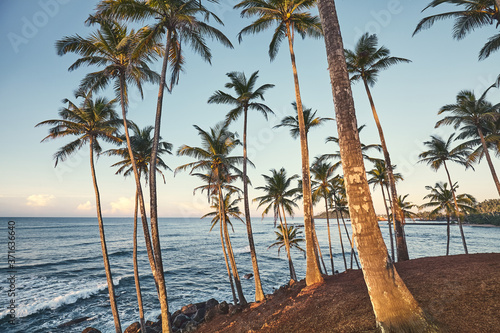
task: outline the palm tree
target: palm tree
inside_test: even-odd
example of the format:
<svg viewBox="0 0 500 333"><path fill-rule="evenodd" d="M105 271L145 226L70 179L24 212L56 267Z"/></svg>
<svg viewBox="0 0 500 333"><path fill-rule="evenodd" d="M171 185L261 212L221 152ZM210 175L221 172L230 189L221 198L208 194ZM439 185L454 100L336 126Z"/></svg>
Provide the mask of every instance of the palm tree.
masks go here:
<svg viewBox="0 0 500 333"><path fill-rule="evenodd" d="M402 210L405 217L406 218L414 219L412 218L416 216L416 214L410 210L418 206L410 202L406 201L406 198L410 195L408 194L407 194L403 196L400 195L398 198L398 204L401 210Z"/></svg>
<svg viewBox="0 0 500 333"><path fill-rule="evenodd" d="M453 4L463 8L463 10L453 11L426 17L418 23L413 35L422 30L430 28L436 21L450 18L456 20L453 29L453 38L460 40L464 38L467 34L480 27L496 24L497 29L500 24L500 0L434 0L423 10L436 7L442 4ZM482 60L488 57L492 52L497 51L500 47L500 33L489 38L489 41L484 45L479 54L479 59Z"/></svg>
<svg viewBox="0 0 500 333"><path fill-rule="evenodd" d="M466 194L461 194L454 197L454 193L458 185L455 183L452 189L448 189L448 183L437 182L434 187L426 186L425 188L431 192L422 199L428 199L429 202L422 204L419 208L434 208L429 214L434 215L439 213L443 213L446 215L447 223L447 236L446 255L449 255L450 235L450 220L452 215L456 215L458 220L461 212L456 209L457 205L462 212L471 212L475 211L474 205L475 207L476 200L473 196Z"/></svg>
<svg viewBox="0 0 500 333"><path fill-rule="evenodd" d="M278 172L276 169L271 169L271 176L266 175L262 175L266 182L265 186L256 187L257 190L261 190L265 192L265 195L258 197L253 200L259 202L258 207L268 205L263 209L262 218L272 210L274 215L274 224L276 227L276 221L279 219L282 230L288 230L286 214L293 216L293 209L298 207L293 198L299 190L295 187L290 188L292 181L298 178L296 174L288 178L285 168L281 168ZM285 246L287 253L289 263L290 277L292 280L297 281L296 275L291 256L289 239L287 237L287 233L285 233Z"/></svg>
<svg viewBox="0 0 500 333"><path fill-rule="evenodd" d="M223 188L241 176L241 171L235 166L242 163L243 158L240 156L228 156L241 143L232 132L228 131L228 124L219 123L208 131L204 131L199 127L195 125L194 126L201 138L201 147L193 147L186 145L181 146L176 153L180 156L186 156L196 158L198 161L185 164L176 168L176 172L190 169L190 174L202 178L206 184L199 189L208 191L209 197L213 195L217 196L221 212L225 212ZM232 248L229 237L225 215L221 213L223 226L232 270L238 296L241 306L247 303L242 291L241 284Z"/></svg>
<svg viewBox="0 0 500 333"><path fill-rule="evenodd" d="M310 129L316 127L323 125L326 121L335 119L331 118L316 117L317 110L313 112L311 108L306 108L303 105L304 127L305 125L306 140ZM286 127L290 127L290 134L293 139L297 139L300 135L300 130L298 118L298 115L294 116L287 116L283 118L279 124L274 126L273 128ZM291 103L296 113L297 111L297 105L295 101Z"/></svg>
<svg viewBox="0 0 500 333"><path fill-rule="evenodd" d="M224 87L235 90L237 96L233 96L220 90L216 91L209 99L207 103L227 104L235 106L226 116L227 123L234 121L242 114L244 118L243 131L243 193L246 224L255 282L255 300L258 302L264 300L264 293L262 287L253 237L248 196L247 165L247 123L249 110L260 111L267 121L268 113L274 113L268 106L254 100L264 100L264 95L265 91L275 86L271 84L265 84L255 89L256 81L258 77L258 70L247 79L244 73L238 72L231 72L227 74L230 80Z"/></svg>
<svg viewBox="0 0 500 333"><path fill-rule="evenodd" d="M277 25L269 47L269 54L271 61L276 57L281 43L286 36L288 41L293 73L300 135L302 162L302 171L304 214L304 218L307 256L306 284L310 285L324 281L321 275L315 248L312 202L309 165L309 158L303 110L293 44L296 32L304 39L307 35L319 39L322 35L322 31L318 16L311 15L308 11L315 6L316 0L244 0L233 7L238 9L242 8L241 17L247 17L258 16L257 20L248 26L242 29L238 35L241 43L242 35L261 32L275 24Z"/></svg>
<svg viewBox="0 0 500 333"><path fill-rule="evenodd" d="M361 80L364 85L371 107L374 119L378 130L384 157L386 163L388 178L390 186L392 203L394 210L396 230L396 241L398 261L404 261L409 259L403 228L404 218L397 204L397 194L390 156L387 147L383 131L369 87L375 85L380 71L398 63L406 63L411 61L407 59L390 56L390 50L383 46L377 49L378 40L377 36L366 33L359 39L356 45L354 51L349 50L345 50L345 54L348 70L351 75L351 81L354 82Z"/></svg>
<svg viewBox="0 0 500 333"><path fill-rule="evenodd" d="M424 142L425 145L430 148L428 151L424 152L419 155L419 162L424 162L431 166L432 169L436 171L443 166L446 172L449 184L453 184L451 178L446 162L449 161L464 165L466 168L470 166L469 161L467 161L466 157L469 153L469 151L460 146L451 149L451 143L455 137L453 133L446 142L441 138L437 136L431 136L431 141ZM468 252L466 244L465 237L462 226L462 220L459 213L458 217L460 230L465 253L467 254ZM452 188L452 193L455 205L456 212L460 212L454 191Z"/></svg>
<svg viewBox="0 0 500 333"><path fill-rule="evenodd" d="M82 64L104 66L102 70L87 74L81 83L82 87L95 90L102 89L114 80L114 87L120 101L125 133L129 155L133 156L126 117L128 102L128 83L136 84L142 97L142 85L143 81L159 82L159 76L147 66L147 62L155 59L156 55L162 55L162 50L157 46L145 45L139 52L137 47L140 41L139 37L143 30L136 32L128 32L126 27L116 21L90 16L87 22L91 24L100 23L100 29L87 38L83 38L78 35L65 37L55 43L59 56L72 51L82 57L69 67L70 71L79 68ZM131 159L136 185L136 189L139 194L139 204L147 252L154 279L157 285L162 317L163 328L164 332L170 332L170 325L168 319L168 305L159 237L157 224L151 221L151 238L149 232L141 183L135 160ZM152 155L150 170L156 170L156 155L154 145ZM150 176L150 185L157 173L153 172L153 177Z"/></svg>
<svg viewBox="0 0 500 333"><path fill-rule="evenodd" d="M393 331L400 332L416 331L438 332L427 319L424 313L401 279L387 255L387 251L381 234L373 204L363 162L363 157L357 129L354 104L345 58L342 52L344 48L334 0L318 0L318 7L324 31L327 57L335 109L341 156L347 194L349 198L350 215L364 276L374 311L377 324L383 331Z"/></svg>
<svg viewBox="0 0 500 333"><path fill-rule="evenodd" d="M324 162L320 162L317 158L311 167L312 181L312 190L313 202L317 202L321 200L321 197L324 200L327 224L328 239L330 259L332 272L332 276L335 273L331 241L330 226L329 216L328 209L328 202L332 195L331 187L330 182L332 179L333 172L335 171L335 167L330 163Z"/></svg>
<svg viewBox="0 0 500 333"><path fill-rule="evenodd" d="M149 166L151 158L152 142L151 132L153 131L153 126L148 126L141 130L134 122L129 121L130 127L134 134L130 138L133 154L140 177L144 174L146 185L148 181ZM136 190L135 198L133 236L133 255L134 277L138 302L141 330L146 331L141 292L137 259L137 223L139 199L139 194ZM119 167L115 174L121 174L127 176L133 173L133 169L131 165L131 159L127 147L123 148L113 149L104 152L111 156L119 156L124 159L112 165L114 167ZM172 144L167 142L160 142L160 147L156 165L157 171L163 178L165 183L165 178L160 168L171 170L162 159L160 155L166 153L171 154ZM124 142L127 138L121 137Z"/></svg>
<svg viewBox="0 0 500 333"><path fill-rule="evenodd" d="M275 231L276 241L267 248L269 249L272 247L278 246L278 256L280 251L283 246L286 246L287 241L290 247L291 248L295 248L304 253L305 255L305 250L298 245L302 242L304 242L304 238L301 236L302 232L297 227L293 226L289 226L286 231L281 225L277 227L278 231Z"/></svg>
<svg viewBox="0 0 500 333"><path fill-rule="evenodd" d="M472 91L464 90L459 92L456 98L456 103L443 106L438 113L439 114L447 112L452 113L436 123L436 128L442 125L453 125L455 130L462 126L460 129L461 132L456 139L475 138L479 137L488 165L498 192L500 196L500 182L498 178L488 150L488 145L484 136L483 129L485 122L497 120L500 116L500 104L493 105L484 99L491 86L483 94L478 100Z"/></svg>
<svg viewBox="0 0 500 333"><path fill-rule="evenodd" d="M203 218L212 216L212 225L210 231L214 228L214 226L222 220L226 221L226 223L232 225L229 218L230 216L243 222L244 222L241 218L241 211L237 205L240 200L239 198L233 200L232 195L237 191L228 191L224 196L223 201L224 199L223 205L219 205L219 199L216 195L212 197L212 203L211 207L215 210L202 216ZM233 298L233 301L236 306L237 300L227 254L226 251L224 234L223 233L224 228L221 222L220 224L219 224L221 244L225 261L227 271L231 289ZM221 212L222 206L225 211L225 215L224 219L222 217Z"/></svg>
<svg viewBox="0 0 500 333"><path fill-rule="evenodd" d="M121 332L121 327L110 266L107 249L101 209L100 195L94 165L94 154L103 151L99 141L100 140L113 143L120 143L121 141L116 135L121 122L114 109L115 100L108 100L105 98L97 98L93 101L91 92L85 94L82 90L75 92L75 98L83 98L82 103L78 106L66 98L62 102L69 105L61 109L59 113L60 119L47 120L39 123L35 126L46 125L54 126L49 131L50 134L43 139L42 142L52 139L61 138L68 136L77 136L78 138L62 147L54 155L56 167L60 159L63 163L67 158L88 143L90 150L90 165L96 200L97 217L98 221L102 252L110 301L116 332Z"/></svg>

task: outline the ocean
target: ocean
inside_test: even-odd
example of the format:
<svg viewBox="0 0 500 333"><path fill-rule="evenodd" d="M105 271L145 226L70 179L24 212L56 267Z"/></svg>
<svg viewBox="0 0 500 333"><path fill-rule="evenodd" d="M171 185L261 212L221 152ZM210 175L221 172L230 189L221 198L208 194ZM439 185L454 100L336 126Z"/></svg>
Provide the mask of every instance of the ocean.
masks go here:
<svg viewBox="0 0 500 333"><path fill-rule="evenodd" d="M104 332L115 332L109 304L97 222L97 218L1 218L0 245L2 259L0 289L0 332L45 333L49 332L68 333L80 332L86 327L92 326ZM161 218L159 224L168 296L169 308L172 312L187 304L205 301L211 298L231 302L232 298L221 248L218 226L210 233L210 219L188 218ZM132 265L132 242L133 218L105 218L104 223L110 261L117 298L117 303L123 330L138 319L138 313ZM279 255L275 247L268 249L275 239L272 219L253 218L252 223L263 288L266 295L289 281L289 272L285 249ZM416 226L409 222L405 228L407 242L410 258L445 255L446 245L446 229L445 225L429 226ZM144 244L144 238L139 223L139 264L142 291L146 320L154 320L161 313ZM243 275L252 273L252 269L245 226L240 221L233 221L234 231L231 235L237 263L247 301L253 301L254 279L243 279ZM469 253L500 252L500 228L464 226ZM327 269L331 272L328 250L326 220L316 219L316 226L319 240ZM331 220L331 228L335 270L344 271L336 220ZM293 259L298 278L304 278L306 265L304 256L299 250L293 250ZM458 227L453 225L450 254L464 254ZM15 221L15 253L11 251L12 267L8 266L9 252L9 221ZM67 327L58 328L62 323L89 316L87 321ZM10 303L14 299L16 319L13 325L9 321ZM382 233L387 240L388 228L386 223L380 223ZM297 217L288 222L293 225L302 225L304 221ZM344 247L348 253L348 241L342 230ZM351 234L350 223L348 229Z"/></svg>

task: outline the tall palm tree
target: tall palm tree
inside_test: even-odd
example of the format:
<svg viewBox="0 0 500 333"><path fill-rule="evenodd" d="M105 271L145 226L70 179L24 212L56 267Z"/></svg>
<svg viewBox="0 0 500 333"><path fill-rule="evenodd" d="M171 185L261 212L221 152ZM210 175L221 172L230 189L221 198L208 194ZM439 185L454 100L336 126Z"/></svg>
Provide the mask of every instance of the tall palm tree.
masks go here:
<svg viewBox="0 0 500 333"><path fill-rule="evenodd" d="M153 131L153 126L148 126L143 129L139 128L134 122L129 121L130 127L134 134L130 138L132 146L133 155L140 176L144 175L146 185L148 181L149 167L151 158L152 142L151 132ZM139 194L136 190L135 199L134 215L133 238L133 257L134 277L138 302L141 330L146 331L139 275L137 257L137 223L139 200ZM133 174L132 164L127 146L126 148L111 149L105 152L103 152L111 156L119 156L124 159L112 165L114 167L119 167L115 174L122 174L126 176ZM160 142L160 147L156 165L157 171L163 178L165 183L165 178L160 168L167 170L171 170L160 157L165 153L171 154L172 144L167 142ZM121 139L125 142L126 138L122 135Z"/></svg>
<svg viewBox="0 0 500 333"><path fill-rule="evenodd" d="M115 100L108 100L105 98L97 98L93 101L91 92L85 94L83 91L76 91L75 98L83 98L82 102L79 106L67 99L62 100L69 105L61 109L59 113L60 119L47 120L39 123L35 126L48 125L53 126L49 131L49 135L45 137L42 141L70 136L77 136L78 138L62 147L54 155L55 161L55 167L61 161L66 161L64 160L88 143L90 150L90 165L96 200L97 217L98 221L102 252L110 302L116 331L122 333L118 310L116 302L111 270L109 262L102 216L100 196L94 164L94 154L103 151L99 141L100 140L113 143L120 143L121 141L116 135L121 122L114 109Z"/></svg>
<svg viewBox="0 0 500 333"><path fill-rule="evenodd" d="M185 164L176 168L176 172L190 169L190 174L201 177L207 185L201 187L202 190L206 190L209 196L216 195L218 198L220 212L225 212L224 203L224 187L230 184L236 179L241 176L241 171L235 166L242 163L243 158L240 156L228 156L241 143L232 132L228 131L228 124L219 123L208 131L202 130L199 126L193 125L201 138L201 147L193 147L186 145L181 146L176 153L180 156L194 157L197 161ZM226 239L229 257L238 296L241 306L247 303L243 293L239 276L232 248L229 237L225 215L221 213L224 233Z"/></svg>
<svg viewBox="0 0 500 333"><path fill-rule="evenodd" d="M500 0L434 0L423 10L436 7L442 4L452 4L464 9L433 15L426 17L419 22L413 34L414 35L422 30L430 28L436 21L450 18L456 20L453 29L453 38L460 40L464 38L467 34L480 27L496 24L497 29L500 24ZM500 33L489 38L488 42L484 45L479 54L479 59L482 60L488 57L492 52L497 51L500 47Z"/></svg>
<svg viewBox="0 0 500 333"><path fill-rule="evenodd" d="M295 248L304 253L306 251L298 245L302 242L304 242L304 238L301 236L302 232L297 227L293 226L289 226L287 231L281 225L277 227L278 231L275 231L276 241L267 248L269 249L276 246L278 247L278 255L279 255L281 248L286 245L286 239L290 247L291 248Z"/></svg>
<svg viewBox="0 0 500 333"><path fill-rule="evenodd" d="M316 116L317 110L313 112L311 108L306 108L303 105L304 127L305 125L306 140L310 129L316 127L323 125L326 121L335 119L331 118L327 118ZM273 128L286 127L290 127L290 134L294 139L299 138L300 134L300 129L299 124L298 115L294 116L287 116L283 118L279 124L274 126ZM297 105L295 101L291 103L296 113L297 111Z"/></svg>
<svg viewBox="0 0 500 333"><path fill-rule="evenodd" d="M377 324L383 331L392 331L401 332L413 330L415 332L419 331L438 332L427 319L424 313L401 279L387 255L387 250L382 237L371 197L364 166L356 120L354 104L345 58L343 52L344 48L334 0L318 0L318 7L324 31L327 57L335 109L343 171L346 182L346 190L349 200L350 215L363 272L374 311Z"/></svg>
<svg viewBox="0 0 500 333"><path fill-rule="evenodd" d="M271 176L266 175L262 175L266 182L265 186L256 187L257 190L261 190L265 192L265 195L256 198L253 200L259 202L258 207L265 206L262 216L263 217L269 213L272 209L274 216L274 222L275 226L278 218L283 231L288 229L286 214L293 216L293 209L298 207L296 203L294 198L299 188L291 187L292 181L298 178L298 175L293 175L288 177L285 169L281 168L278 172L276 169L271 169ZM290 278L297 282L297 278L291 256L289 239L287 237L287 233L284 233L284 240L288 258L290 274Z"/></svg>
<svg viewBox="0 0 500 333"><path fill-rule="evenodd" d="M402 211L406 219L407 218L413 219L416 215L415 213L411 211L411 209L417 207L417 205L410 203L412 202L406 201L406 198L410 195L408 194L407 194L403 196L400 195L398 198L398 204Z"/></svg>
<svg viewBox="0 0 500 333"><path fill-rule="evenodd" d="M497 120L500 116L500 104L493 105L485 99L487 93L491 87L489 87L478 100L473 92L466 90L460 91L457 96L455 104L449 104L444 106L439 110L438 114L451 113L451 115L447 116L436 123L436 128L442 125L453 125L455 130L462 126L457 139L475 138L479 137L483 150L485 156L497 190L500 196L500 183L491 159L488 149L488 145L484 136L483 129L485 122Z"/></svg>
<svg viewBox="0 0 500 333"><path fill-rule="evenodd" d="M468 149L459 146L451 149L451 144L454 138L454 134L452 134L446 142L441 138L437 136L431 136L431 140L423 143L430 149L424 152L419 155L419 162L424 162L431 166L432 169L436 171L443 166L446 172L449 184L453 184L451 178L446 162L449 161L464 165L466 168L470 166L469 162L466 157L467 157L469 153ZM463 230L461 216L459 208L453 188L452 193L455 205L455 211L459 214L458 216L459 226L465 253L468 253L465 237Z"/></svg>
<svg viewBox="0 0 500 333"><path fill-rule="evenodd" d="M434 187L426 186L425 188L431 192L422 198L430 201L423 204L419 208L434 208L429 214L434 215L439 213L443 213L446 215L447 223L447 236L446 255L449 255L450 237L450 224L451 216L454 215L459 218L460 212L474 212L476 200L473 196L466 194L457 195L454 199L454 193L458 185L455 183L452 189L448 189L448 183L437 182ZM457 205L460 209L460 211L456 210Z"/></svg>
<svg viewBox="0 0 500 333"><path fill-rule="evenodd" d="M335 274L332 249L330 227L330 223L328 209L328 202L332 195L331 187L330 182L336 167L334 167L331 163L325 162L320 162L317 158L311 167L312 183L312 190L313 202L317 202L322 199L324 200L327 224L328 241L331 266L332 271L332 275Z"/></svg>
<svg viewBox="0 0 500 333"><path fill-rule="evenodd" d="M226 119L228 123L233 121L243 114L244 121L243 128L243 193L246 224L254 275L255 287L255 300L259 302L264 300L264 293L262 287L253 237L248 196L247 165L247 132L248 110L259 111L267 119L268 113L275 113L266 105L255 100L264 100L264 96L265 91L273 87L273 84L265 84L255 89L256 82L258 77L258 70L247 79L244 73L240 72L231 72L227 74L230 80L224 87L235 90L236 96L233 96L220 90L216 91L209 99L207 103L228 104L235 107L227 114Z"/></svg>
<svg viewBox="0 0 500 333"><path fill-rule="evenodd" d="M391 193L392 204L394 208L394 212L396 229L396 237L397 255L398 261L404 261L409 259L403 228L404 218L397 204L397 193L390 156L386 143L383 131L369 87L375 85L380 71L398 63L407 63L411 60L390 56L390 50L383 46L377 49L378 40L377 36L366 33L356 43L354 51L349 50L345 50L345 54L348 70L351 75L351 81L354 82L361 80L363 83L370 103L373 115L378 131L386 164Z"/></svg>
<svg viewBox="0 0 500 333"><path fill-rule="evenodd" d="M233 199L231 196L236 192L234 191L229 191L224 195L223 200L224 200L223 205L219 205L219 199L216 195L212 197L212 203L211 207L215 210L202 216L202 218L208 217L212 217L212 224L210 232L218 222L219 224L221 244L225 261L227 271L231 289L233 298L233 301L236 306L237 300L227 254L226 251L225 240L223 230L224 232L224 228L221 221L224 220L232 226L229 216L244 222L241 217L241 211L237 205L240 200L240 198ZM225 216L223 220L221 212L222 206L225 211Z"/></svg>
<svg viewBox="0 0 500 333"><path fill-rule="evenodd" d="M87 74L80 85L88 89L98 90L104 88L114 80L114 90L119 97L121 107L125 133L129 155L133 156L126 116L128 104L128 84L135 84L142 96L142 83L146 81L159 83L160 76L148 67L147 63L155 59L157 55L163 55L160 46L148 44L137 50L143 30L136 32L127 30L125 26L113 20L90 16L87 22L91 24L100 24L100 29L85 39L77 35L62 38L56 42L57 54L62 55L72 51L82 57L69 67L70 71L78 68L83 65L96 65L104 68L99 71ZM139 194L139 203L147 253L153 276L157 286L161 309L163 330L170 333L170 325L168 319L168 304L157 224L151 223L151 236L150 236L141 184L135 159L131 159L136 185L136 189ZM155 170L156 156L153 146L151 169ZM156 173L152 172L154 178ZM154 180L150 178L150 183Z"/></svg>
<svg viewBox="0 0 500 333"><path fill-rule="evenodd" d="M309 157L304 119L303 108L301 97L294 50L293 46L295 33L297 33L304 39L307 35L319 39L322 35L322 31L318 16L311 15L308 11L315 6L316 0L244 0L233 7L242 10L241 17L248 17L257 16L257 20L248 26L242 29L238 35L240 42L244 34L257 33L267 29L273 25L277 26L274 32L269 48L269 57L273 61L278 52L281 43L286 36L290 52L294 81L300 136L302 163L303 200L304 204L304 218L307 256L306 284L310 285L324 281L321 275L315 248L312 201L309 166Z"/></svg>

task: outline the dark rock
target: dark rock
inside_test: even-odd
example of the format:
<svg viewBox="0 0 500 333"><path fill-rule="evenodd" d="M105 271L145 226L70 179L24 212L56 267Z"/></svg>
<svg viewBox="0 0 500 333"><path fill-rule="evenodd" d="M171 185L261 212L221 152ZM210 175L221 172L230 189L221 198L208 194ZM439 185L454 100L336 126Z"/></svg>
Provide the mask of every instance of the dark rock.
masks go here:
<svg viewBox="0 0 500 333"><path fill-rule="evenodd" d="M218 313L218 309L217 307L213 307L207 310L206 309L206 313L204 319L207 322L213 319Z"/></svg>
<svg viewBox="0 0 500 333"><path fill-rule="evenodd" d="M161 328L159 329L148 326L146 328L146 333L161 333Z"/></svg>
<svg viewBox="0 0 500 333"><path fill-rule="evenodd" d="M81 317L83 318L78 318L64 323L57 326L59 328L68 327L88 320L91 317Z"/></svg>
<svg viewBox="0 0 500 333"><path fill-rule="evenodd" d="M229 307L227 303L228 302L222 301L224 302L221 302L218 306L219 313L223 314L227 314L229 311Z"/></svg>
<svg viewBox="0 0 500 333"><path fill-rule="evenodd" d="M192 304L188 304L188 305L182 307L181 310L182 313L187 316L190 317L196 313L197 311L197 310L196 306Z"/></svg>
<svg viewBox="0 0 500 333"><path fill-rule="evenodd" d="M200 307L192 318L194 320L199 323L203 321L206 313L206 307L202 307L201 309Z"/></svg>
<svg viewBox="0 0 500 333"><path fill-rule="evenodd" d="M213 299L209 299L205 304L206 304L206 309L207 311L212 308L217 306L219 303L218 301L212 298Z"/></svg>
<svg viewBox="0 0 500 333"><path fill-rule="evenodd" d="M195 305L197 309L204 308L206 307L206 302L199 302L201 303L197 303L193 304Z"/></svg>
<svg viewBox="0 0 500 333"><path fill-rule="evenodd" d="M84 333L103 333L97 329L90 327L86 328L81 332Z"/></svg>
<svg viewBox="0 0 500 333"><path fill-rule="evenodd" d="M183 312L180 310L178 310L174 312L171 316L171 320L175 320L175 316L176 317Z"/></svg>
<svg viewBox="0 0 500 333"><path fill-rule="evenodd" d="M251 273L247 273L249 274L245 274L243 277L246 279L249 279L253 277L253 274Z"/></svg>
<svg viewBox="0 0 500 333"><path fill-rule="evenodd" d="M191 320L191 318L183 314L179 314L174 320L172 324L172 326L179 328L182 328L182 325L187 322Z"/></svg>
<svg viewBox="0 0 500 333"><path fill-rule="evenodd" d="M195 331L197 327L198 323L197 323L194 321L189 321L185 326L183 330L183 333L190 333Z"/></svg>
<svg viewBox="0 0 500 333"><path fill-rule="evenodd" d="M124 333L139 333L141 328L139 322L134 322L134 323L127 327Z"/></svg>
<svg viewBox="0 0 500 333"><path fill-rule="evenodd" d="M230 308L229 313L231 316L236 314L242 312L242 307L239 305L234 305Z"/></svg>

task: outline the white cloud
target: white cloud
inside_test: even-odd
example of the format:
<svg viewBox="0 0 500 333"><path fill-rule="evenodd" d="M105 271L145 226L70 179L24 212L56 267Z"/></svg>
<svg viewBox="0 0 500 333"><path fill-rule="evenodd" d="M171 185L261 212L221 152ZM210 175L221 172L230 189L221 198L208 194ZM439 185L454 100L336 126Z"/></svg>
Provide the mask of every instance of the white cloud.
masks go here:
<svg viewBox="0 0 500 333"><path fill-rule="evenodd" d="M110 213L113 214L122 214L133 215L134 205L134 197L127 198L125 197L121 197L117 199L119 200L110 203L111 209Z"/></svg>
<svg viewBox="0 0 500 333"><path fill-rule="evenodd" d="M81 210L86 211L91 210L92 206L90 202L91 201L88 201L82 204L80 204L77 206L77 210Z"/></svg>
<svg viewBox="0 0 500 333"><path fill-rule="evenodd" d="M27 196L27 201L26 205L36 207L43 207L48 205L51 200L55 198L55 196L53 195L44 195L41 194L37 195L32 195L28 197Z"/></svg>

